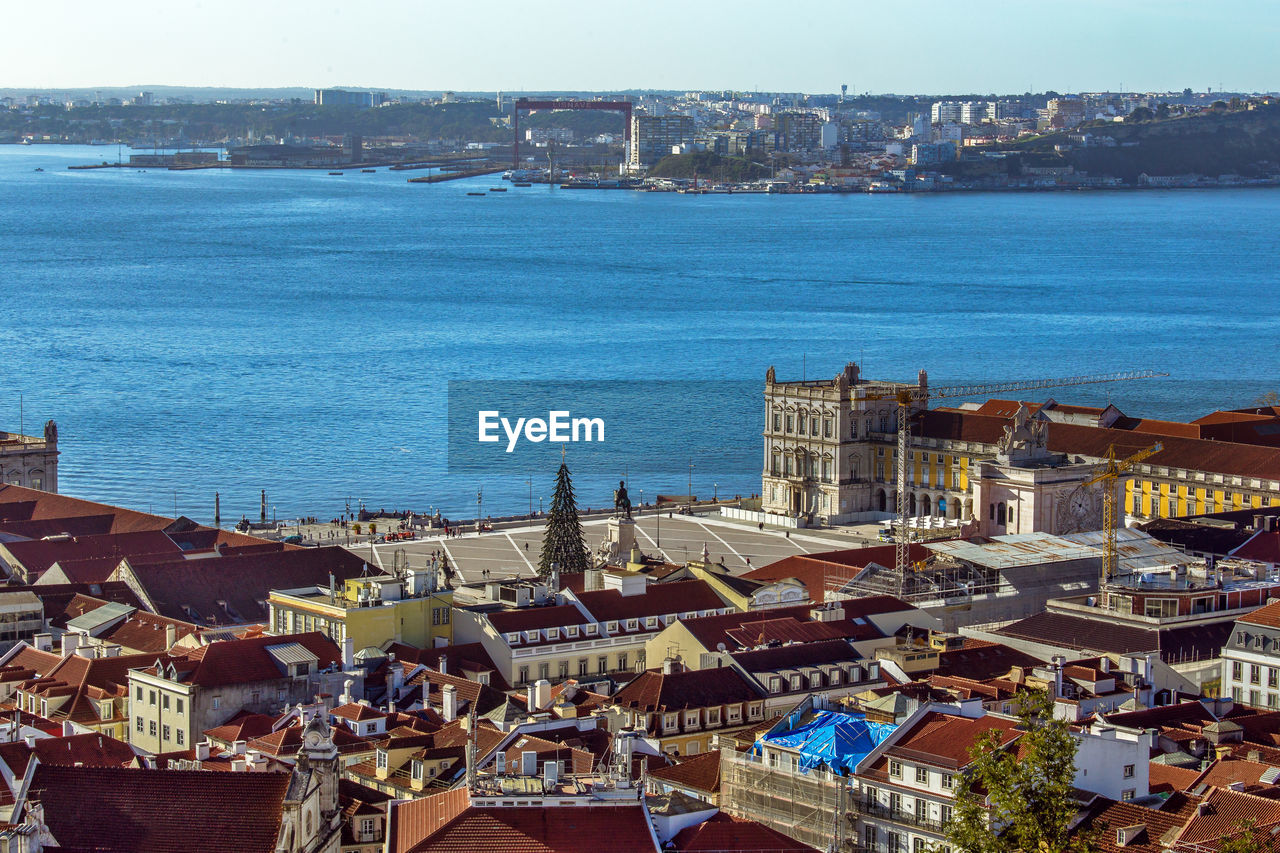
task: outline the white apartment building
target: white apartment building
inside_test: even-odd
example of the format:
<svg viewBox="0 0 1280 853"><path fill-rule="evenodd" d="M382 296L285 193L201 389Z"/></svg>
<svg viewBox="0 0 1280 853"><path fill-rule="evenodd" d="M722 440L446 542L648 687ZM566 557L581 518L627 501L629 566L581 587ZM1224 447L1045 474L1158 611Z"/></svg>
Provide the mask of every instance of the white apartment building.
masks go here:
<svg viewBox="0 0 1280 853"><path fill-rule="evenodd" d="M1274 601L1251 613L1238 618L1231 636L1221 652L1221 695L1251 707L1275 710L1280 708L1280 602Z"/></svg>

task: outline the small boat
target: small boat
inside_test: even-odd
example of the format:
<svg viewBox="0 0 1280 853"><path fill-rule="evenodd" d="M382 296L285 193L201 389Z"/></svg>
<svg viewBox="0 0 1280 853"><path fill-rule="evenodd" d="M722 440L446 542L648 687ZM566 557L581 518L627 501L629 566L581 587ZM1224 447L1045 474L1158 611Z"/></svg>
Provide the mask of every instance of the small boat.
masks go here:
<svg viewBox="0 0 1280 853"><path fill-rule="evenodd" d="M330 171L328 174L332 176L340 176L344 174L342 171Z"/></svg>
<svg viewBox="0 0 1280 853"><path fill-rule="evenodd" d="M516 187L530 187L532 186L531 182L515 182L514 185Z"/></svg>
<svg viewBox="0 0 1280 853"><path fill-rule="evenodd" d="M33 171L38 172L42 172L45 170L41 167L38 167Z"/></svg>
<svg viewBox="0 0 1280 853"><path fill-rule="evenodd" d="M494 193L503 193L507 191L506 188L490 188L489 192Z"/></svg>
<svg viewBox="0 0 1280 853"><path fill-rule="evenodd" d="M361 169L362 173L374 173L377 171L374 169Z"/></svg>
<svg viewBox="0 0 1280 853"><path fill-rule="evenodd" d="M470 196L478 196L482 197L487 194L483 192L468 192L467 195Z"/></svg>

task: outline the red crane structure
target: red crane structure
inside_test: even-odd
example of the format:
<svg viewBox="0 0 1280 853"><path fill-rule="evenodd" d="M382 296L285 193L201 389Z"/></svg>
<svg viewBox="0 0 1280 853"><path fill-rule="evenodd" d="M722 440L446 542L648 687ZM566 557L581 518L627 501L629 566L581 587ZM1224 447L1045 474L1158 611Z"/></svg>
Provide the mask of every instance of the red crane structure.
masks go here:
<svg viewBox="0 0 1280 853"><path fill-rule="evenodd" d="M519 98L514 101L512 114L513 140L513 168L520 168L520 140L519 119L521 111L544 110L595 110L623 112L625 126L624 137L629 149L631 134L632 103L625 101L561 100L534 100L526 98Z"/></svg>

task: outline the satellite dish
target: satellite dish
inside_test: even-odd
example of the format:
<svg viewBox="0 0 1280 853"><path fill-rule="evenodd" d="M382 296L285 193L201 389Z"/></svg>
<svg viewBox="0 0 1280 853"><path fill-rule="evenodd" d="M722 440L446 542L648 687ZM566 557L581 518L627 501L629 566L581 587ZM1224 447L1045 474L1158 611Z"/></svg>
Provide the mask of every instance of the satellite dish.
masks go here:
<svg viewBox="0 0 1280 853"><path fill-rule="evenodd" d="M723 642L719 642L717 645L717 651L723 652L727 650L726 644Z"/></svg>

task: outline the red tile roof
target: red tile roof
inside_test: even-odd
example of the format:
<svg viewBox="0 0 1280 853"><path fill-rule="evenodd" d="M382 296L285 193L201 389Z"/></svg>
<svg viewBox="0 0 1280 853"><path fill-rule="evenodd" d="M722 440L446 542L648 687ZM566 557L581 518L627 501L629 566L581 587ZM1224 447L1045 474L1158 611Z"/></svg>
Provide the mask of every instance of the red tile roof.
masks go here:
<svg viewBox="0 0 1280 853"><path fill-rule="evenodd" d="M266 601L270 590L328 585L331 572L339 584L362 573L366 564L360 557L339 546L304 548L270 553L257 553L134 565L130 562L127 573L133 576L144 591L150 610L172 618L183 619L202 625L236 625L264 621L268 616Z"/></svg>
<svg viewBox="0 0 1280 853"><path fill-rule="evenodd" d="M721 754L719 750L714 750L687 757L670 766L649 771L649 777L679 788L710 794L718 794L720 787Z"/></svg>
<svg viewBox="0 0 1280 853"><path fill-rule="evenodd" d="M817 642L796 644L750 651L736 652L731 655L734 662L746 672L757 673L781 669L858 661L862 658L848 643L840 639L834 639Z"/></svg>
<svg viewBox="0 0 1280 853"><path fill-rule="evenodd" d="M1076 837L1089 837L1101 853L1164 853L1169 849L1166 840L1179 830L1192 816L1198 799L1175 794L1157 808L1149 808L1131 803L1099 798L1092 803L1075 830ZM1142 826L1141 832L1133 835L1123 847L1117 843L1117 830Z"/></svg>
<svg viewBox="0 0 1280 853"><path fill-rule="evenodd" d="M1145 460L1146 465L1163 466L1256 478L1280 479L1280 448L1213 440L1161 435L1162 450ZM1048 449L1053 452L1078 454L1098 458L1103 458L1114 443L1117 455L1127 455L1150 446L1154 442L1148 434L1135 434L1129 430L1050 422L1048 426ZM993 444L999 441L1009 419L959 411L927 410L913 417L913 434L926 437L951 439Z"/></svg>
<svg viewBox="0 0 1280 853"><path fill-rule="evenodd" d="M1212 789L1204 799L1204 804L1184 827L1178 837L1179 844L1204 844L1215 845L1225 837L1237 834L1246 823L1251 823L1266 842L1270 840L1269 828L1280 826L1280 801L1250 794L1223 789Z"/></svg>
<svg viewBox="0 0 1280 853"><path fill-rule="evenodd" d="M18 780L22 779L31 756L36 756L42 765L77 765L104 767L124 767L134 763L138 756L129 744L106 735L94 733L39 739L31 747L24 741L0 744L0 759Z"/></svg>
<svg viewBox="0 0 1280 853"><path fill-rule="evenodd" d="M732 666L711 669L679 672L667 675L656 669L643 672L612 696L615 705L647 713L711 707L755 700L761 698L744 677Z"/></svg>
<svg viewBox="0 0 1280 853"><path fill-rule="evenodd" d="M813 853L814 849L756 821L732 817L724 813L719 813L707 821L681 830L673 839L674 849L680 853L724 853L729 850L738 853Z"/></svg>
<svg viewBox="0 0 1280 853"><path fill-rule="evenodd" d="M775 581L793 578L802 582L814 604L824 602L828 586L847 583L864 568L873 563L890 568L895 563L895 545L885 545L804 555L794 555L746 573L741 577L757 581ZM910 559L914 561L926 560L933 553L917 542L910 545ZM905 605L900 609L909 609Z"/></svg>
<svg viewBox="0 0 1280 853"><path fill-rule="evenodd" d="M630 853L658 852L645 810L639 805L564 807L470 807L409 849L408 853L471 853L478 850L502 851L506 853L577 853L604 848Z"/></svg>
<svg viewBox="0 0 1280 853"><path fill-rule="evenodd" d="M35 772L29 799L43 804L45 822L61 848L109 853L186 853L193 849L193 831L198 837L198 848L205 853L275 853L283 806L291 778L290 774L261 772L219 773L196 771L75 767L41 765Z"/></svg>
<svg viewBox="0 0 1280 853"><path fill-rule="evenodd" d="M1019 737L1016 720L999 718L989 715L975 719L930 711L909 729L895 739L886 754L901 754L908 751L915 757L943 767L962 768L971 761L969 751L981 735L992 730L1000 732L1002 745L1011 743ZM872 769L885 763L883 757Z"/></svg>
<svg viewBox="0 0 1280 853"><path fill-rule="evenodd" d="M115 534L78 536L67 539L44 539L9 543L6 548L28 573L28 577L33 580L45 572L54 562L67 562L98 558L113 558L117 564L124 557L167 554L177 557L182 553L177 544L159 529Z"/></svg>
<svg viewBox="0 0 1280 853"><path fill-rule="evenodd" d="M1280 529L1270 531L1258 531L1243 544L1230 552L1230 556L1238 558L1256 561L1280 566ZM1273 507L1269 510L1274 514L1279 510Z"/></svg>
<svg viewBox="0 0 1280 853"><path fill-rule="evenodd" d="M799 622L812 623L813 604L805 604L759 611L739 612L682 620L682 625L709 651L715 651L722 642L728 651L753 647L760 634L758 629L753 637L749 631L738 630L750 623L759 623L765 620L793 619ZM870 596L839 602L845 619L821 623L830 631L838 631L840 636L853 642L884 636L870 621L868 617L911 610L912 606L892 596ZM789 636L798 642L803 635L799 632L806 629L798 629Z"/></svg>
<svg viewBox="0 0 1280 853"><path fill-rule="evenodd" d="M160 659L165 667L172 661L180 671L187 670L191 673L183 681L206 687L267 681L285 678L285 674L269 651L269 647L297 643L317 656L319 668L341 663L341 650L322 632L311 632L301 634L257 637L248 639L218 641L195 648L183 655L168 655ZM144 659L149 663L156 663L156 657L150 655ZM155 666L148 666L146 671L155 673Z"/></svg>
<svg viewBox="0 0 1280 853"><path fill-rule="evenodd" d="M142 530L161 530L173 523L171 519L58 494L12 485L1 485L0 490L0 519L27 520L36 520L108 515L112 516L111 533L118 533Z"/></svg>
<svg viewBox="0 0 1280 853"><path fill-rule="evenodd" d="M587 624L591 621L573 604L556 605L500 611L489 614L489 623L500 633L535 630L556 627ZM425 660L426 665L433 665Z"/></svg>
<svg viewBox="0 0 1280 853"><path fill-rule="evenodd" d="M705 581L697 579L658 584L649 584L644 594L625 596L616 590L601 590L579 594L578 599L587 610L599 622L618 621L694 611L698 612L722 609L728 606Z"/></svg>

